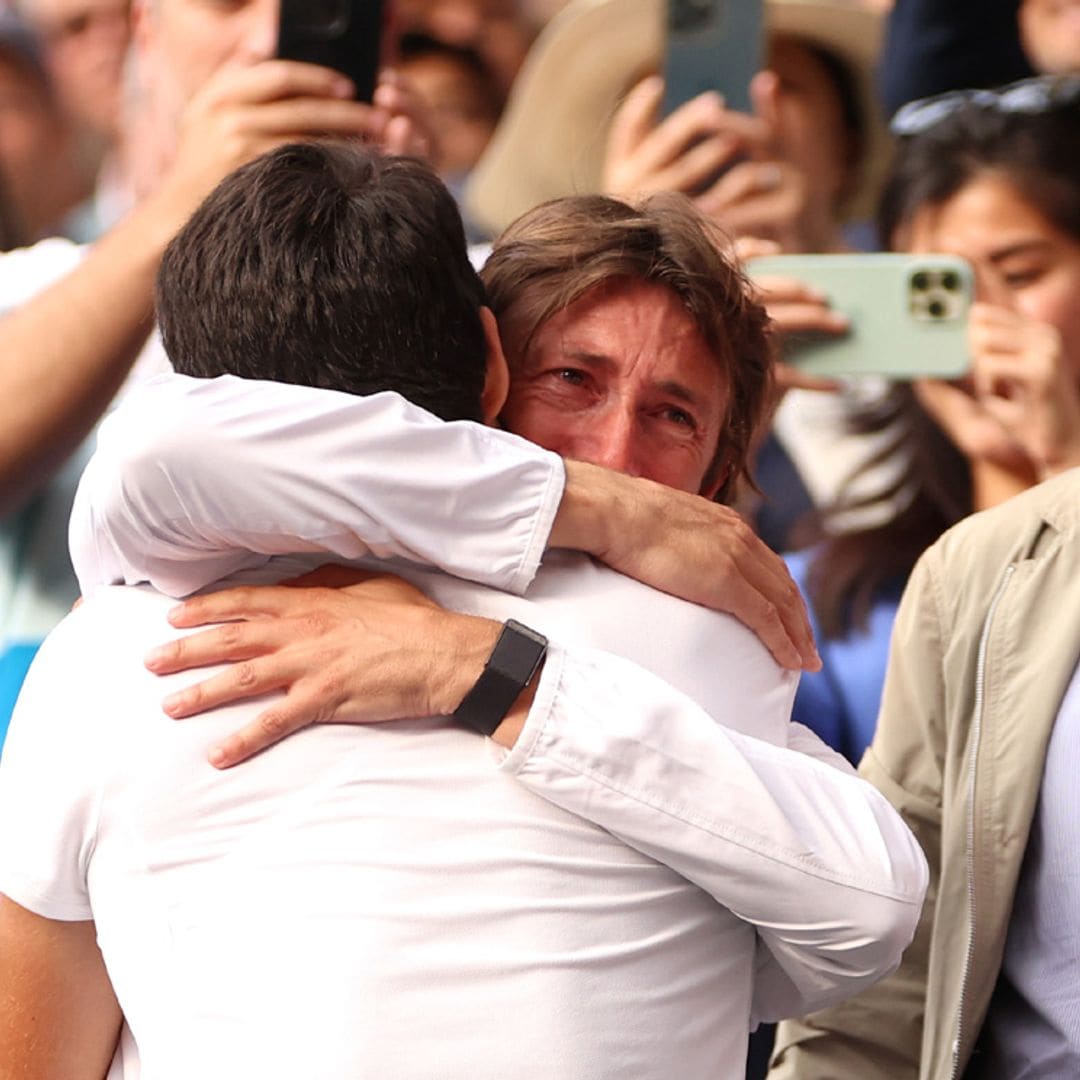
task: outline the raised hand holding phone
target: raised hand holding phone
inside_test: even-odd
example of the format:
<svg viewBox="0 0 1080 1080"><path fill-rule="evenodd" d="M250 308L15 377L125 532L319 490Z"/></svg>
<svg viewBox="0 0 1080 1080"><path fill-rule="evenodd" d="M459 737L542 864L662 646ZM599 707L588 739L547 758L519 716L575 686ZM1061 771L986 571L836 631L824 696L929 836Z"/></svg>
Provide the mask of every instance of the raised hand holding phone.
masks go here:
<svg viewBox="0 0 1080 1080"><path fill-rule="evenodd" d="M808 324L808 333L788 332L783 341L785 361L810 374L831 377L872 374L904 379L926 376L955 379L969 369L968 318L974 287L970 265L955 256L924 254L847 254L832 255L774 256L750 260L747 270L756 281L777 278L801 281L826 300L833 312L847 320L848 332L840 336L820 331L832 329Z"/></svg>
<svg viewBox="0 0 1080 1080"><path fill-rule="evenodd" d="M762 0L667 0L665 50L663 73L665 87L662 113L669 116L685 103L706 92L717 93L731 110L746 113L752 110L750 82L764 64L764 21Z"/></svg>
<svg viewBox="0 0 1080 1080"><path fill-rule="evenodd" d="M355 85L357 101L373 102L380 67L384 59L390 0L281 0L277 57L329 67L344 74Z"/></svg>

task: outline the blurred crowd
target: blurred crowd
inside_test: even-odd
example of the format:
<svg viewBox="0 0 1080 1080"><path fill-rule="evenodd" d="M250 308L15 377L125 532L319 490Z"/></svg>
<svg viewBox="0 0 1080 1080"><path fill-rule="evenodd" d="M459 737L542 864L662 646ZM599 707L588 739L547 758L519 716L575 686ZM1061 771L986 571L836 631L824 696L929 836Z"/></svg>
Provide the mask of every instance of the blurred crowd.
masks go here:
<svg viewBox="0 0 1080 1080"><path fill-rule="evenodd" d="M882 251L957 255L972 266L975 298L965 327L970 369L962 378L820 380L784 362L784 342L802 335L843 336L848 323L811 284L778 275L756 279L776 339L775 400L766 429L754 434L754 478L734 494L734 503L786 562L806 598L824 666L801 679L794 716L856 765L874 740L897 608L916 563L946 529L1080 464L1080 4L1054 0L765 0L766 61L749 88L752 112L736 112L708 92L663 115L664 0L395 0L395 52L369 110L332 79L305 82L273 70L277 5L267 0L211 6L191 0L0 0L0 384L7 419L0 437L0 735L36 647L77 598L67 553L66 521L97 423L124 390L167 363L151 324L153 276L165 244L221 177L246 160L284 143L325 134L358 136L388 151L427 157L458 201L477 258L518 216L548 199L600 192L631 201L659 192L680 192L727 234L738 257ZM809 1028L782 1031L778 1075L798 1076Z"/></svg>

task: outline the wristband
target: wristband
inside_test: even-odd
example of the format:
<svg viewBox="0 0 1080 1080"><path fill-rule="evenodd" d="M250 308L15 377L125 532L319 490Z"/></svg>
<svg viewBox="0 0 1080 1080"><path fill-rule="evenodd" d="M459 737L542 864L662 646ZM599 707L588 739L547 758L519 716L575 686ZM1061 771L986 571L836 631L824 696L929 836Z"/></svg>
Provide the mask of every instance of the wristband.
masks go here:
<svg viewBox="0 0 1080 1080"><path fill-rule="evenodd" d="M453 713L454 719L490 737L509 712L518 696L531 682L546 654L547 638L513 619L505 622L499 638L479 678Z"/></svg>

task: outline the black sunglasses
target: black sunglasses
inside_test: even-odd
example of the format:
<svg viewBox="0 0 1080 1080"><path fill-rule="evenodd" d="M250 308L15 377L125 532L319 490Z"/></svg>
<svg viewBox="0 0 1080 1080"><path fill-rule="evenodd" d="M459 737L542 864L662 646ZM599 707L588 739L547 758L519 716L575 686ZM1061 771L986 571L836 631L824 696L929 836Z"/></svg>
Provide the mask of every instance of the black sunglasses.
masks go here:
<svg viewBox="0 0 1080 1080"><path fill-rule="evenodd" d="M922 134L962 108L970 106L1006 113L1038 114L1080 102L1080 77L1060 75L1029 78L994 89L968 89L951 91L912 102L902 107L894 116L890 124L892 135L906 137Z"/></svg>

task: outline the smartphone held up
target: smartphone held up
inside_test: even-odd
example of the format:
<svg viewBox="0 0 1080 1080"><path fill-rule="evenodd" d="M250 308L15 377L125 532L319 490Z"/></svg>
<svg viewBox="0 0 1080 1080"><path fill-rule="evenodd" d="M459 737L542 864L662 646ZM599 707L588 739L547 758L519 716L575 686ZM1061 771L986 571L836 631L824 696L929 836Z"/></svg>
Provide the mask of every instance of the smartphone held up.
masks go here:
<svg viewBox="0 0 1080 1080"><path fill-rule="evenodd" d="M728 108L742 112L752 112L749 90L750 83L765 61L763 0L666 0L666 39L663 71L665 87L664 115L668 115L685 102L707 91L718 92Z"/></svg>
<svg viewBox="0 0 1080 1080"><path fill-rule="evenodd" d="M311 63L332 68L347 76L355 84L357 100L368 102L372 100L383 55L391 0L281 0L277 54L279 58Z"/></svg>
<svg viewBox="0 0 1080 1080"><path fill-rule="evenodd" d="M847 318L850 330L838 336L815 333L784 335L784 360L811 375L826 377L880 375L895 379L926 377L951 379L963 374L969 366L967 323L973 296L973 273L967 261L950 255L881 253L880 254L778 255L752 259L746 266L751 279L763 282L768 277L800 281L824 296L831 309Z"/></svg>

